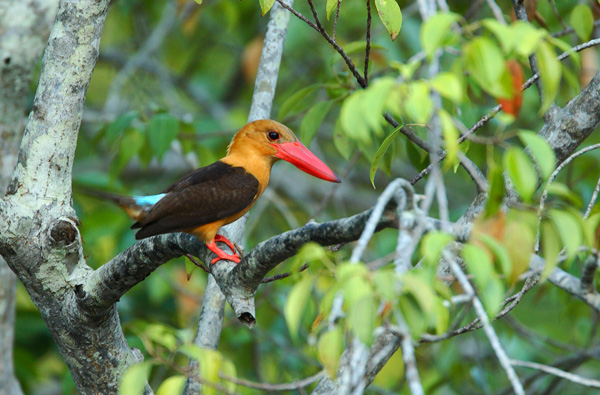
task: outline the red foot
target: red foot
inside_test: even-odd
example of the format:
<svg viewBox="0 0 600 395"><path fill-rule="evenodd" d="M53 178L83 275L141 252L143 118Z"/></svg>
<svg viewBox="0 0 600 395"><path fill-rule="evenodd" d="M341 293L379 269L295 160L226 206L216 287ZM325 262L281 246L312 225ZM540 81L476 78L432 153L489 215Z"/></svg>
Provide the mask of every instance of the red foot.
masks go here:
<svg viewBox="0 0 600 395"><path fill-rule="evenodd" d="M229 260L239 264L240 260L240 256L235 252L235 249L232 244L228 239L221 235L216 235L215 239L206 244L207 248L217 255L217 258L212 259L211 264L215 264L218 260ZM216 241L224 242L229 246L234 253L233 255L225 253L223 250L216 246Z"/></svg>

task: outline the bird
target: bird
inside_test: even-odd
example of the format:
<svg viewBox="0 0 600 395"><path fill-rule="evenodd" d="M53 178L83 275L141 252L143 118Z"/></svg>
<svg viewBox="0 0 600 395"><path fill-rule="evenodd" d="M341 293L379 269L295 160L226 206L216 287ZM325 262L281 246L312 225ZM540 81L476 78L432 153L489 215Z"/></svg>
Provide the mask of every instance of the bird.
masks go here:
<svg viewBox="0 0 600 395"><path fill-rule="evenodd" d="M316 177L331 182L338 183L342 180L324 163L305 146L298 139L288 127L274 120L264 119L248 123L235 134L230 143L225 157L207 166L195 170L176 181L159 194L144 196L124 196L101 192L102 196L108 198L123 208L129 217L136 221L130 228L138 230L134 238L138 240L161 234L177 232L185 232L193 235L206 244L207 248L217 256L210 263L214 264L220 260L228 260L239 263L241 259L234 246L227 238L217 233L222 226L234 222L248 212L268 186L272 167L275 162L282 160L289 162L304 172ZM223 241L234 254L228 254L215 244Z"/></svg>

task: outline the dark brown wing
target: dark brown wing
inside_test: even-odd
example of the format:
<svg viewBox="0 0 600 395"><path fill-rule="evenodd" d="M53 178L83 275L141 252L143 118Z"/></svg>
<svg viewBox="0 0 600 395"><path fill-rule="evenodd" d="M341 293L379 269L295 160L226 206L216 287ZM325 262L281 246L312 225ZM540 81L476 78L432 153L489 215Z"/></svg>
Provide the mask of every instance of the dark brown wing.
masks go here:
<svg viewBox="0 0 600 395"><path fill-rule="evenodd" d="M177 181L165 190L166 195L154 205L143 220L134 224L131 228L141 228L136 235L136 240L159 234L183 231L216 221L233 215L241 211L252 203L258 191L259 184L257 179L241 167L234 167L219 161L206 167L198 169Z"/></svg>

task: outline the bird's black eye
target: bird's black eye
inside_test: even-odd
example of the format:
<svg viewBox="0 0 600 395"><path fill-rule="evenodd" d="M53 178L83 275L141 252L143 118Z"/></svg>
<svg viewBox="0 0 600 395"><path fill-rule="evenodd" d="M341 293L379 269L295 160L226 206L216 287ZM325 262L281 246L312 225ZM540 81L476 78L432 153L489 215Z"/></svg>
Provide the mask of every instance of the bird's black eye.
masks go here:
<svg viewBox="0 0 600 395"><path fill-rule="evenodd" d="M280 136L281 135L277 132L273 130L271 130L268 132L268 136L269 140L274 141L275 141L279 140Z"/></svg>

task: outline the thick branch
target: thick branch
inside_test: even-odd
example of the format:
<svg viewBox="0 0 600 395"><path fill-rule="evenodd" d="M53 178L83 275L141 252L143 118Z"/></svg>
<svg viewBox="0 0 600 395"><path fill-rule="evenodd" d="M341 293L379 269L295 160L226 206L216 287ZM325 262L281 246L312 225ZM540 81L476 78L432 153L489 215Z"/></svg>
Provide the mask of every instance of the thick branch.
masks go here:
<svg viewBox="0 0 600 395"><path fill-rule="evenodd" d="M596 128L600 122L600 73L599 71L585 88L562 109L553 112L549 121L547 121L539 133L543 137L544 137L555 151L558 164L564 160L575 151L575 150Z"/></svg>

